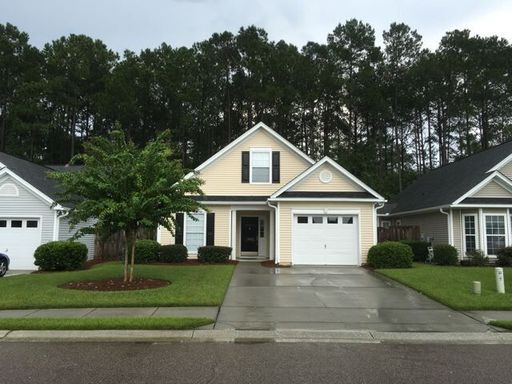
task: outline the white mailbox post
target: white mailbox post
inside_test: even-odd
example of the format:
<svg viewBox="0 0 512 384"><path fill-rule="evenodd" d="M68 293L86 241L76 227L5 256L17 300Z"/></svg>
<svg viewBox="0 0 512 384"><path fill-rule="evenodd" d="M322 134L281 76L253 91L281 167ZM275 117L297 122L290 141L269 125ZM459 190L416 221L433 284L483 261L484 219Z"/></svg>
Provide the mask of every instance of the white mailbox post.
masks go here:
<svg viewBox="0 0 512 384"><path fill-rule="evenodd" d="M504 278L503 268L499 267L496 267L495 270L496 282L497 292L500 293L505 293L505 289Z"/></svg>

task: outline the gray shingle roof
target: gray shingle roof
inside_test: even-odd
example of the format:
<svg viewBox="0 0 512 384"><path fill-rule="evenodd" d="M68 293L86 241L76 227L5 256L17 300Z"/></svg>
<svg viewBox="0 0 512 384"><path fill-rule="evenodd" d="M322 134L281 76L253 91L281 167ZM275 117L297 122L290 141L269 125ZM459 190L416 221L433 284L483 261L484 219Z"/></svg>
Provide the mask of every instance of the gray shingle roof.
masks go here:
<svg viewBox="0 0 512 384"><path fill-rule="evenodd" d="M426 174L420 177L390 202L395 206L388 205L379 211L379 214L388 213L396 213L443 206L451 204L483 180L489 175L487 172L512 153L512 141L510 141L454 162L433 170Z"/></svg>

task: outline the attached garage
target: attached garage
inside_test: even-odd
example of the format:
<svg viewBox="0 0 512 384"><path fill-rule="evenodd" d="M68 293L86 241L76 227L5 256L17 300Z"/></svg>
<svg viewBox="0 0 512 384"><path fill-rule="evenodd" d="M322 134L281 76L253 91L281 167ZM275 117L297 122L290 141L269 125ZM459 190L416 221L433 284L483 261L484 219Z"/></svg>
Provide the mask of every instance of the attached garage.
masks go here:
<svg viewBox="0 0 512 384"><path fill-rule="evenodd" d="M40 218L34 217L0 217L0 252L8 255L10 259L10 269L35 269L33 254L36 248L41 244L42 238Z"/></svg>
<svg viewBox="0 0 512 384"><path fill-rule="evenodd" d="M352 214L312 214L300 213L293 215L292 230L292 263L296 265L304 264L311 265L359 265L359 224L358 215Z"/></svg>

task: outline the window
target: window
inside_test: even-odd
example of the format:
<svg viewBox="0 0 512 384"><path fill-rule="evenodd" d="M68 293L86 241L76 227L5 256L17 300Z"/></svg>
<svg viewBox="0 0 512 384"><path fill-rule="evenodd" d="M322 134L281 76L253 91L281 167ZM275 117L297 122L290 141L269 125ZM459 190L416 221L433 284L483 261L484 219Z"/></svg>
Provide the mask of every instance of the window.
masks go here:
<svg viewBox="0 0 512 384"><path fill-rule="evenodd" d="M308 222L308 217L306 216L298 216L297 219L297 223L300 224L307 224Z"/></svg>
<svg viewBox="0 0 512 384"><path fill-rule="evenodd" d="M464 238L465 250L466 254L472 252L473 252L477 249L476 242L476 215L464 215Z"/></svg>
<svg viewBox="0 0 512 384"><path fill-rule="evenodd" d="M270 183L271 169L271 150L252 150L251 153L251 183Z"/></svg>
<svg viewBox="0 0 512 384"><path fill-rule="evenodd" d="M312 217L312 223L315 224L322 224L323 222L323 217L319 216L316 216Z"/></svg>
<svg viewBox="0 0 512 384"><path fill-rule="evenodd" d="M505 217L500 215L489 215L485 217L486 235L487 255L496 255L498 250L505 247Z"/></svg>
<svg viewBox="0 0 512 384"><path fill-rule="evenodd" d="M345 224L353 224L353 217L349 216L346 216L342 218L342 223Z"/></svg>
<svg viewBox="0 0 512 384"><path fill-rule="evenodd" d="M21 228L22 226L22 220L11 220L11 227L14 228Z"/></svg>
<svg viewBox="0 0 512 384"><path fill-rule="evenodd" d="M27 220L26 225L27 228L37 228L38 226L38 221L36 220Z"/></svg>
<svg viewBox="0 0 512 384"><path fill-rule="evenodd" d="M6 227L7 225L7 221L5 220L0 220L0 227Z"/></svg>
<svg viewBox="0 0 512 384"><path fill-rule="evenodd" d="M205 213L196 213L190 215L196 219L195 220L187 215L185 215L185 245L190 253L197 253L197 249L205 244Z"/></svg>
<svg viewBox="0 0 512 384"><path fill-rule="evenodd" d="M334 216L331 216L327 217L327 223L330 224L337 224L338 222L338 217Z"/></svg>

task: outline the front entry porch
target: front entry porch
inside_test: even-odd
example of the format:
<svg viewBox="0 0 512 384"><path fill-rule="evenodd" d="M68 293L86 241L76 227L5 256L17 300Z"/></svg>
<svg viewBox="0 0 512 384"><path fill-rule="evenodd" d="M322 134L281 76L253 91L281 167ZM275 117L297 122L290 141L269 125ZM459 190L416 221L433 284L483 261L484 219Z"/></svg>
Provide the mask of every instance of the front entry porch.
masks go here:
<svg viewBox="0 0 512 384"><path fill-rule="evenodd" d="M262 261L274 258L274 212L264 207L246 209L232 209L231 214L231 242L233 250L232 258L237 260L252 261Z"/></svg>

